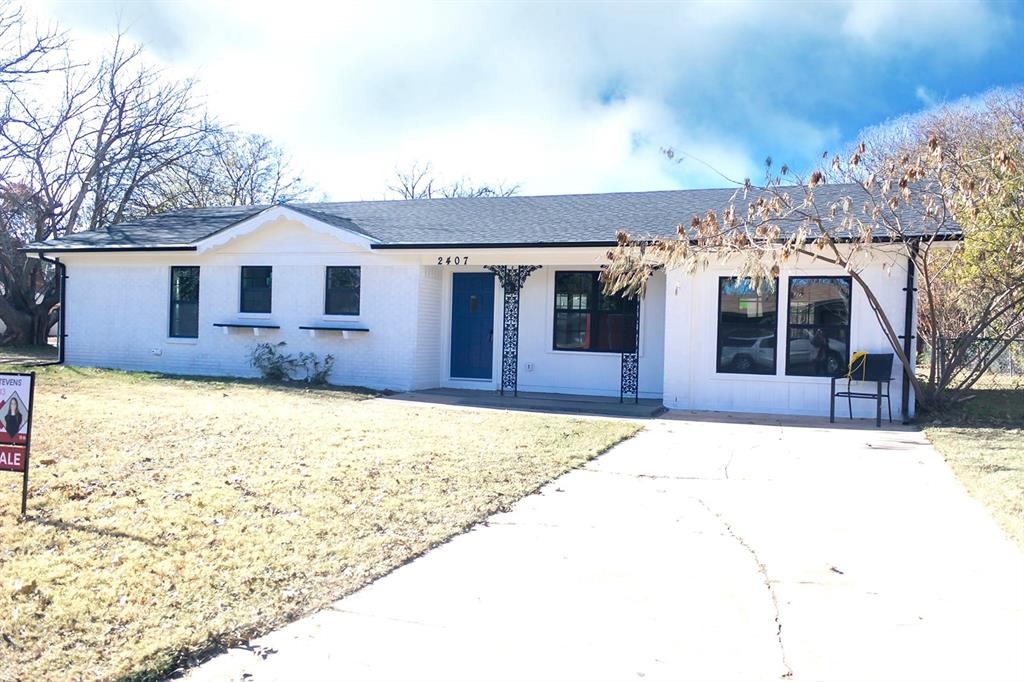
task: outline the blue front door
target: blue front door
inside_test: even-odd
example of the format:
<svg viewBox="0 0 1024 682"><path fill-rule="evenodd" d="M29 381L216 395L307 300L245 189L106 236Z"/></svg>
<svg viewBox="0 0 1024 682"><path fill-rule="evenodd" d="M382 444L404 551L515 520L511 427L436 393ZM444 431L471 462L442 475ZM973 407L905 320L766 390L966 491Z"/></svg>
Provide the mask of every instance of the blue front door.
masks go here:
<svg viewBox="0 0 1024 682"><path fill-rule="evenodd" d="M453 273L450 376L457 378L492 379L493 340L493 316L495 277L489 273Z"/></svg>

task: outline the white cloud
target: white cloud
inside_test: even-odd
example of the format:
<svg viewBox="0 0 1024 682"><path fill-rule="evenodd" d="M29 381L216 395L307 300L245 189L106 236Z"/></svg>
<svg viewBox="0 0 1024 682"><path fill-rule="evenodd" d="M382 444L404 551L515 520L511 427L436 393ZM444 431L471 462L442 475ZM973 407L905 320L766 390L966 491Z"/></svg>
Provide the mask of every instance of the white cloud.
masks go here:
<svg viewBox="0 0 1024 682"><path fill-rule="evenodd" d="M842 23L842 33L860 42L864 47L887 52L899 52L908 48L915 49L933 48L942 46L960 53L982 53L1003 30L1003 23L992 5L976 0L961 0L957 2L913 2L906 0L876 0L852 3Z"/></svg>
<svg viewBox="0 0 1024 682"><path fill-rule="evenodd" d="M937 103L937 98L934 92L922 85L918 85L915 90L915 96L921 103L924 107L929 108L934 107Z"/></svg>
<svg viewBox="0 0 1024 682"><path fill-rule="evenodd" d="M842 25L846 39L858 44L884 40L894 10L828 4L809 12L806 5L770 6L766 3L681 4L347 3L240 3L187 0L177 3L55 3L48 8L75 32L109 37L118 18L173 75L198 76L212 111L227 122L269 135L290 150L298 166L332 198L378 198L396 166L424 160L452 178L466 176L482 181L520 182L526 194L649 189L722 185L722 177L697 162L670 163L658 148L672 145L704 160L730 177L755 176L766 154L814 157L843 137L837 123L816 123L816 93L794 65L805 45L832 41L833 26ZM937 25L962 18L947 10ZM784 88L802 88L796 99Z"/></svg>

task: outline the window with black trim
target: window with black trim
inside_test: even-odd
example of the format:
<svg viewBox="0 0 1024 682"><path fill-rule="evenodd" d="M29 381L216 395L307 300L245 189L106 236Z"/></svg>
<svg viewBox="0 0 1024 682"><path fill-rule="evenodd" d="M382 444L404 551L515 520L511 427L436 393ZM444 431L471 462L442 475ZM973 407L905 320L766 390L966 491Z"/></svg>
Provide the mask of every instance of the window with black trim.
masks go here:
<svg viewBox="0 0 1024 682"><path fill-rule="evenodd" d="M169 336L175 338L198 338L199 293L200 285L200 268L196 266L171 266L170 271L170 299Z"/></svg>
<svg viewBox="0 0 1024 682"><path fill-rule="evenodd" d="M720 277L718 292L718 328L716 369L718 373L759 374L772 375L776 373L776 355L778 323L777 296L777 281L772 285L767 281L756 288L749 278Z"/></svg>
<svg viewBox="0 0 1024 682"><path fill-rule="evenodd" d="M361 271L359 266L327 266L326 271L325 315L358 315L360 310L360 289Z"/></svg>
<svg viewBox="0 0 1024 682"><path fill-rule="evenodd" d="M793 376L815 376L828 377L841 375L845 369L850 355L850 332L852 289L852 278L845 276L824 277L790 277L788 291L787 342L786 374Z"/></svg>
<svg viewBox="0 0 1024 682"><path fill-rule="evenodd" d="M241 275L240 313L270 313L272 306L272 266L241 266Z"/></svg>
<svg viewBox="0 0 1024 682"><path fill-rule="evenodd" d="M556 271L555 276L553 348L557 350L622 353L635 351L636 302L616 294L608 295L602 292L603 285L598 271Z"/></svg>

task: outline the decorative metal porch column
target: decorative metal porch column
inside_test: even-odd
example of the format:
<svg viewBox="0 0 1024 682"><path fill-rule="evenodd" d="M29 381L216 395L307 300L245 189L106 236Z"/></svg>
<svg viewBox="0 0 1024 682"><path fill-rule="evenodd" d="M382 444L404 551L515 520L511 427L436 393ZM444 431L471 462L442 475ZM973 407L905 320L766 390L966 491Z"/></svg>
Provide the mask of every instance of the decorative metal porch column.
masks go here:
<svg viewBox="0 0 1024 682"><path fill-rule="evenodd" d="M620 393L620 403L624 402L625 396L630 394L634 399L634 403L638 403L639 397L638 377L639 373L639 349L640 327L640 297L638 293L633 300L635 305L634 326L634 341L632 352L625 352L621 354Z"/></svg>
<svg viewBox="0 0 1024 682"><path fill-rule="evenodd" d="M518 356L520 291L529 275L542 267L538 265L524 265L516 266L498 265L500 266L484 266L496 275L503 289L503 313L502 358L500 389L501 396L505 394L506 389L511 390L517 397L518 377Z"/></svg>
<svg viewBox="0 0 1024 682"><path fill-rule="evenodd" d="M633 398L635 403L639 403L639 358L640 336L640 315L642 292L647 288L643 285L632 299L635 305L634 330L634 342L632 352L621 353L620 394L620 404L630 394ZM644 278L645 283L657 271L661 269L663 265L657 265L647 269Z"/></svg>

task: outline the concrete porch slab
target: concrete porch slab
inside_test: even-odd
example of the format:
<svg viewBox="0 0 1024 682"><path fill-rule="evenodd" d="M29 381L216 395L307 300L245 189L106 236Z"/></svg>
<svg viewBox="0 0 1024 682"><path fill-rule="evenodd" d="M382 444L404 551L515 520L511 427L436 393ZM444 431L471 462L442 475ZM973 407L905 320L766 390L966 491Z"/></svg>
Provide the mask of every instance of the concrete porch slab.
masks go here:
<svg viewBox="0 0 1024 682"><path fill-rule="evenodd" d="M620 403L618 398L609 397L530 392L519 392L518 396L500 395L497 391L444 388L435 388L396 394L387 398L424 403L478 408L568 414L581 414L628 418L651 418L665 411L661 401L656 399L641 399L638 403L629 398Z"/></svg>

